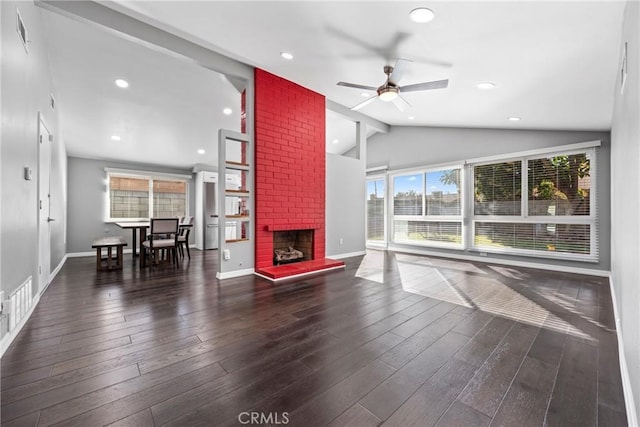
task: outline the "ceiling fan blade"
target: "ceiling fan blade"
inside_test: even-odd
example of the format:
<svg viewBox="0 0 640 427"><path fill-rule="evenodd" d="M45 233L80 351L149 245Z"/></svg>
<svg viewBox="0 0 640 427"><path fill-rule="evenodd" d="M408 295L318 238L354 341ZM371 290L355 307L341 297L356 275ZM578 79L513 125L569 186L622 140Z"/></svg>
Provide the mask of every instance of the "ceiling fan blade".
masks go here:
<svg viewBox="0 0 640 427"><path fill-rule="evenodd" d="M429 82L414 84L400 87L401 92L410 92L428 90L436 89L447 88L448 84L448 79L444 79L446 80L441 80Z"/></svg>
<svg viewBox="0 0 640 427"><path fill-rule="evenodd" d="M369 86L356 84L344 82L338 82L337 85L347 87L360 89L367 90L375 91L378 89L375 87Z"/></svg>
<svg viewBox="0 0 640 427"><path fill-rule="evenodd" d="M399 95L397 97L392 100L392 103L402 112L406 110L412 106L403 98Z"/></svg>
<svg viewBox="0 0 640 427"><path fill-rule="evenodd" d="M398 58L395 63L393 67L394 69L391 75L390 74L389 80L397 84L399 83L403 76L407 66L409 63L414 62L409 60Z"/></svg>
<svg viewBox="0 0 640 427"><path fill-rule="evenodd" d="M351 110L356 111L361 109L366 106L373 101L379 97L376 95L374 96L373 96L351 108Z"/></svg>

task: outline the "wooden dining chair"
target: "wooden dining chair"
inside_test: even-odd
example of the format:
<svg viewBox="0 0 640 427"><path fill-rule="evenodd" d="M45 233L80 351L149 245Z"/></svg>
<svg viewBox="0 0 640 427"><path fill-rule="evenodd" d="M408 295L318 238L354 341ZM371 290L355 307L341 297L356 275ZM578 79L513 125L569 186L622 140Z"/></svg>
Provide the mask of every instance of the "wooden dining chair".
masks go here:
<svg viewBox="0 0 640 427"><path fill-rule="evenodd" d="M141 255L141 263L144 268L148 257L152 265L158 265L161 259L161 253L164 252L171 255L172 263L177 265L178 257L177 259L179 229L178 218L151 218L150 223L150 232L147 240L143 242L143 248L145 253Z"/></svg>
<svg viewBox="0 0 640 427"><path fill-rule="evenodd" d="M179 250L181 257L184 257L184 251L185 247L189 259L190 259L189 238L191 227L180 227L180 233L178 237L178 242ZM181 225L193 225L194 218L191 216L184 216Z"/></svg>

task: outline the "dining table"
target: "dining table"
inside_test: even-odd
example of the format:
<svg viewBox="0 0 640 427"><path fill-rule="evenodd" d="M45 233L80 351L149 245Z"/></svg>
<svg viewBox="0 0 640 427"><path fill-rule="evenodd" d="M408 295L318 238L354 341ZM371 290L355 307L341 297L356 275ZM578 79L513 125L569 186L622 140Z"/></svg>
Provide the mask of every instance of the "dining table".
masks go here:
<svg viewBox="0 0 640 427"><path fill-rule="evenodd" d="M150 221L134 221L130 222L116 222L117 226L123 229L128 229L132 230L132 255L134 258L139 255L136 248L139 248L139 253L143 253L143 243L146 238L147 230L150 226ZM193 224L185 223L180 223L178 228L189 228L193 226ZM137 243L139 240L139 244Z"/></svg>

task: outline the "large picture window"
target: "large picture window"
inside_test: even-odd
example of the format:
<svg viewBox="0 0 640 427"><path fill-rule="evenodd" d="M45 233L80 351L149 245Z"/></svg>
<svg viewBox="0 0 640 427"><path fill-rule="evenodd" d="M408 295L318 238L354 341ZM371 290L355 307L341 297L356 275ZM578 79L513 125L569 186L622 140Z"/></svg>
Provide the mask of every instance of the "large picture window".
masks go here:
<svg viewBox="0 0 640 427"><path fill-rule="evenodd" d="M478 251L588 261L597 261L599 256L597 230L595 150L597 142L576 144L548 150L540 150L483 160L466 160L464 165L418 169L390 174L391 193L393 197L390 204L390 243L429 246L439 246Z"/></svg>
<svg viewBox="0 0 640 427"><path fill-rule="evenodd" d="M519 254L543 254L548 257L590 260L597 260L598 250L594 237L597 223L592 207L592 186L594 171L592 167L593 149L571 153L555 153L543 156L527 157L507 162L497 162L473 166L475 205L473 219L473 248L480 250Z"/></svg>
<svg viewBox="0 0 640 427"><path fill-rule="evenodd" d="M187 178L156 176L131 172L118 172L107 170L108 187L107 210L107 221L130 220L147 220L153 217L170 217L183 216L187 215L188 197L188 182Z"/></svg>

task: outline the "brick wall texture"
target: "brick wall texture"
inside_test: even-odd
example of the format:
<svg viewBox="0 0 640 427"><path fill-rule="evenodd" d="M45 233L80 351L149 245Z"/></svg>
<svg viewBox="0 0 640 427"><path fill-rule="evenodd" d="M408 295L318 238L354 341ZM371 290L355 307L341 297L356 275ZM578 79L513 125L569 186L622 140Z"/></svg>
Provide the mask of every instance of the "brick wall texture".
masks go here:
<svg viewBox="0 0 640 427"><path fill-rule="evenodd" d="M324 258L325 254L325 97L317 93L264 71L255 69L255 148L256 268L273 266L273 233L267 229L314 229L314 259Z"/></svg>

